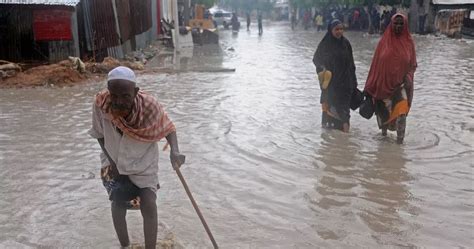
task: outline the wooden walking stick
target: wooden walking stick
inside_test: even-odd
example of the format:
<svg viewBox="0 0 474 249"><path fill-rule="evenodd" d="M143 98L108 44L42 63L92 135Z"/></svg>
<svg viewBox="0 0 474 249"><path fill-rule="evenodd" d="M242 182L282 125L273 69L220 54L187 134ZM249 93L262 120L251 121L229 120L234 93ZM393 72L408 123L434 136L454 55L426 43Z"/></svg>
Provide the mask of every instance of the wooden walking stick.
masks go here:
<svg viewBox="0 0 474 249"><path fill-rule="evenodd" d="M194 199L190 190L183 176L180 171L179 167L175 167L175 170L188 196L191 201L193 206L199 217L211 241L213 245L214 249L218 249L218 246L206 222L197 204Z"/></svg>

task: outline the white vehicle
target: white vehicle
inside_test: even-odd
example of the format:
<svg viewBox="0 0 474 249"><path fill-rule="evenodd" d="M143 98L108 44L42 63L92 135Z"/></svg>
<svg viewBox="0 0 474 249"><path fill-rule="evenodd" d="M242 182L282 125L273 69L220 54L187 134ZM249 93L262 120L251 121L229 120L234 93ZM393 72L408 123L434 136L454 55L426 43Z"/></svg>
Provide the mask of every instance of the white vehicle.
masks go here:
<svg viewBox="0 0 474 249"><path fill-rule="evenodd" d="M221 26L221 24L224 28L228 28L229 27L231 23L232 13L221 9L216 9L212 11L209 12L213 15L213 20L215 21L216 27Z"/></svg>

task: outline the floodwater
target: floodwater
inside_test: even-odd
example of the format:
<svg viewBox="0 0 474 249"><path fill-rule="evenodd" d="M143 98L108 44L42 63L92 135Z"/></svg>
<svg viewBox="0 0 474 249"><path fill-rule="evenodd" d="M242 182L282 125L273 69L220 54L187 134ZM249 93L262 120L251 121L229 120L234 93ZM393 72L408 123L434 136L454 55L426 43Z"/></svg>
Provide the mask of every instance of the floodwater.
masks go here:
<svg viewBox="0 0 474 249"><path fill-rule="evenodd" d="M180 57L157 58L153 63L162 65L173 61L183 67L212 67L235 68L236 73L212 73L148 74L139 77L141 87L155 95L166 107L177 126L181 151L188 156L182 171L217 241L221 248L383 248L403 247L438 248L466 248L474 245L474 189L473 184L474 152L474 43L431 36L415 36L419 66L415 76L415 94L413 107L407 121L407 133L404 145L396 145L394 133L385 138L378 131L375 119L365 120L353 111L350 134L320 129L319 89L311 59L316 47L323 35L314 31L291 30L286 22L264 25L264 34L259 38L255 27L249 32L242 30L237 36L228 31L221 31L221 51L214 48L198 48L191 52L182 52ZM99 145L86 134L90 125L91 107L94 94L105 86L105 82L68 88L0 89L0 248L119 248L112 225L109 203L99 178ZM164 228L159 231L161 237L166 231L175 235L176 241L188 248L212 248L211 244L176 175L172 170L166 153L161 152L160 171L161 189L158 193L159 220ZM379 37L349 32L345 34L352 43L360 88L363 88L373 52ZM130 211L128 221L132 242L141 242L143 238L140 211Z"/></svg>

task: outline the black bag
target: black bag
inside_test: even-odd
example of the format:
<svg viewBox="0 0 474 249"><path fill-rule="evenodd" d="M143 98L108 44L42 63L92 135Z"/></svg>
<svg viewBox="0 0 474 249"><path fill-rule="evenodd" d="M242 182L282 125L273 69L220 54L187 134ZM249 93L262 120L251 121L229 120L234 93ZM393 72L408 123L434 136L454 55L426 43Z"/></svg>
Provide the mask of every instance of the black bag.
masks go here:
<svg viewBox="0 0 474 249"><path fill-rule="evenodd" d="M364 99L364 96L362 92L356 87L353 92L351 97L350 104L350 108L355 111L356 109L360 107Z"/></svg>
<svg viewBox="0 0 474 249"><path fill-rule="evenodd" d="M367 119L370 119L373 115L375 111L375 108L374 103L372 98L373 97L366 93L364 94L365 98L359 108L359 114L363 117Z"/></svg>

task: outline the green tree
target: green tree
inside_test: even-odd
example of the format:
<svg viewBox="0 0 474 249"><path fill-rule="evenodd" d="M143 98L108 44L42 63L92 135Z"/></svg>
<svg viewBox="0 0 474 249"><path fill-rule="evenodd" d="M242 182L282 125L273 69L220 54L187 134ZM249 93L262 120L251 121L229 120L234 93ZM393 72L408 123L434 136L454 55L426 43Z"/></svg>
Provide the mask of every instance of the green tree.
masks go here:
<svg viewBox="0 0 474 249"><path fill-rule="evenodd" d="M296 7L304 8L319 7L323 7L329 4L333 4L356 5L360 5L371 6L374 4L389 5L393 6L394 5L398 5L400 4L406 7L410 5L411 0L290 0L291 6Z"/></svg>
<svg viewBox="0 0 474 249"><path fill-rule="evenodd" d="M216 0L192 0L192 3L195 4L201 4L205 6L207 8L209 8L213 6L216 2Z"/></svg>
<svg viewBox="0 0 474 249"><path fill-rule="evenodd" d="M274 2L270 0L220 0L219 2L221 5L231 9L233 11L243 10L244 11L248 11L256 9L259 9L263 11L270 11L272 10L274 6Z"/></svg>

